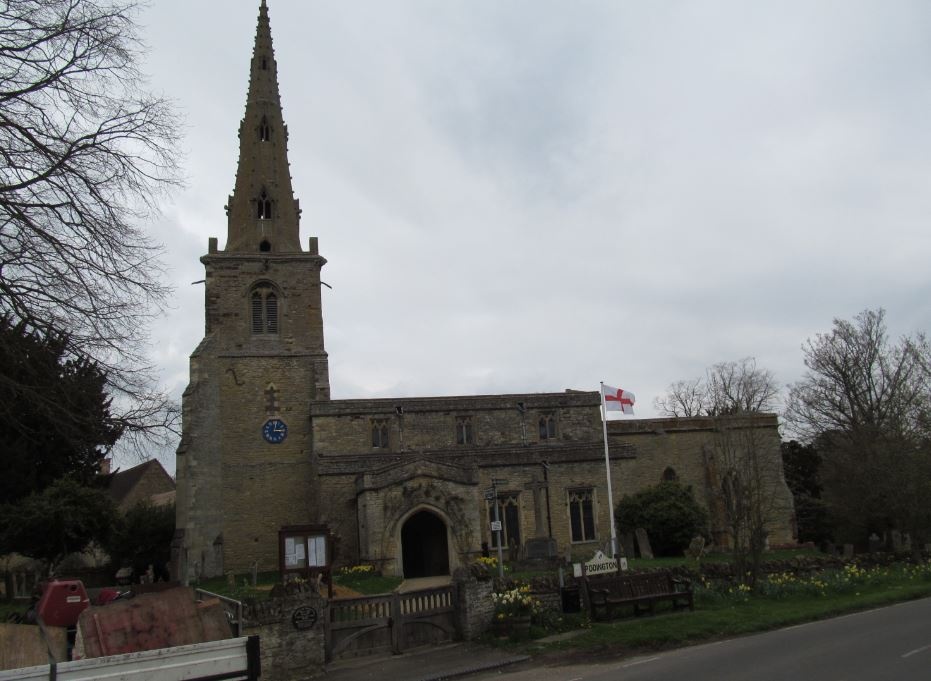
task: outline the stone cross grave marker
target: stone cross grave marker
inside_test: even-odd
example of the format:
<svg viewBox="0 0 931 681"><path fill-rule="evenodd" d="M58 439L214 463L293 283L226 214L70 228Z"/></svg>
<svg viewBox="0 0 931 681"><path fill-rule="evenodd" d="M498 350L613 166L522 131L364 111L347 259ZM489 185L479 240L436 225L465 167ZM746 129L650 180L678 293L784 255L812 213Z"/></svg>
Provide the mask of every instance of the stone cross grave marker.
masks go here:
<svg viewBox="0 0 931 681"><path fill-rule="evenodd" d="M544 493L548 486L546 482L538 480L535 478L528 483L523 487L532 492L533 500L535 526L534 533L535 538L547 537L547 533L545 524Z"/></svg>

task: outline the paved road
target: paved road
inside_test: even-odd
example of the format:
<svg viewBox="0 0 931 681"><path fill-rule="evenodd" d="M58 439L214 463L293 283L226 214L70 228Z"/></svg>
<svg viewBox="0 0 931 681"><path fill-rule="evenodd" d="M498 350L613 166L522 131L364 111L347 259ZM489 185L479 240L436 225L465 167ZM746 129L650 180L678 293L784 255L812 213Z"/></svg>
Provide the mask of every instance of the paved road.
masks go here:
<svg viewBox="0 0 931 681"><path fill-rule="evenodd" d="M740 681L928 681L931 677L931 598L751 636L603 664L521 669L508 674L507 668L496 674L480 675L472 678L505 681Z"/></svg>

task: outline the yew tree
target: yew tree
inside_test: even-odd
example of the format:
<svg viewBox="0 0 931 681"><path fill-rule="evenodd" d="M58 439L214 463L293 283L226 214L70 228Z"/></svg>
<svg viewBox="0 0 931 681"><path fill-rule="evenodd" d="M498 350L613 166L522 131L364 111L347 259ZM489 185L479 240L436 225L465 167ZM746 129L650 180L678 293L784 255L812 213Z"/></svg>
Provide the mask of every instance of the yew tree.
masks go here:
<svg viewBox="0 0 931 681"><path fill-rule="evenodd" d="M110 412L110 401L106 393L107 378L103 370L92 360L69 356L69 338L53 331L29 330L24 322L13 323L9 318L0 318L0 500L14 502L34 493L41 492L54 481L64 477L86 486L93 482L101 462L122 434L122 425Z"/></svg>

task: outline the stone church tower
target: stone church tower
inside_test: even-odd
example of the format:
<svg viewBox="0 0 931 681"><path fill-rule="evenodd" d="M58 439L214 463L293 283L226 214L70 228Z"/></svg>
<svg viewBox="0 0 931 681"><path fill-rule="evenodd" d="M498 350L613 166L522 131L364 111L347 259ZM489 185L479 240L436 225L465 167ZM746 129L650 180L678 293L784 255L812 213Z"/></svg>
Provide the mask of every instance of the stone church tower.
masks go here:
<svg viewBox="0 0 931 681"><path fill-rule="evenodd" d="M225 250L218 249L217 239L210 238L208 254L200 258L206 269L205 336L190 358L190 382L183 396L183 434L177 453L177 527L173 555L182 579L223 574L224 564L247 565L258 555L277 555L277 530L284 525L305 523L316 514L313 476L310 467L310 401L329 400L328 361L324 348L319 271L327 261L318 254L317 238L310 238L307 251L301 249L299 236L300 206L293 194L287 154L288 133L283 118L267 6L262 0L251 63L247 102L239 133L240 152L234 190L227 204L228 230Z"/></svg>

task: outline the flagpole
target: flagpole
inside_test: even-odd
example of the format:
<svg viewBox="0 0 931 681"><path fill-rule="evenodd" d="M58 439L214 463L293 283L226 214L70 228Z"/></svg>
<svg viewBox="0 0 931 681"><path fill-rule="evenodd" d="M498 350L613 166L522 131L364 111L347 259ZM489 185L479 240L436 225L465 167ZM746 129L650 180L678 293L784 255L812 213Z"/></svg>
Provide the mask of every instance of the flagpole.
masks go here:
<svg viewBox="0 0 931 681"><path fill-rule="evenodd" d="M611 550L612 558L616 558L618 552L617 537L616 533L612 487L607 431L606 407L604 391L604 384L602 380L600 384L600 393L603 429L608 497L611 538Z"/></svg>

